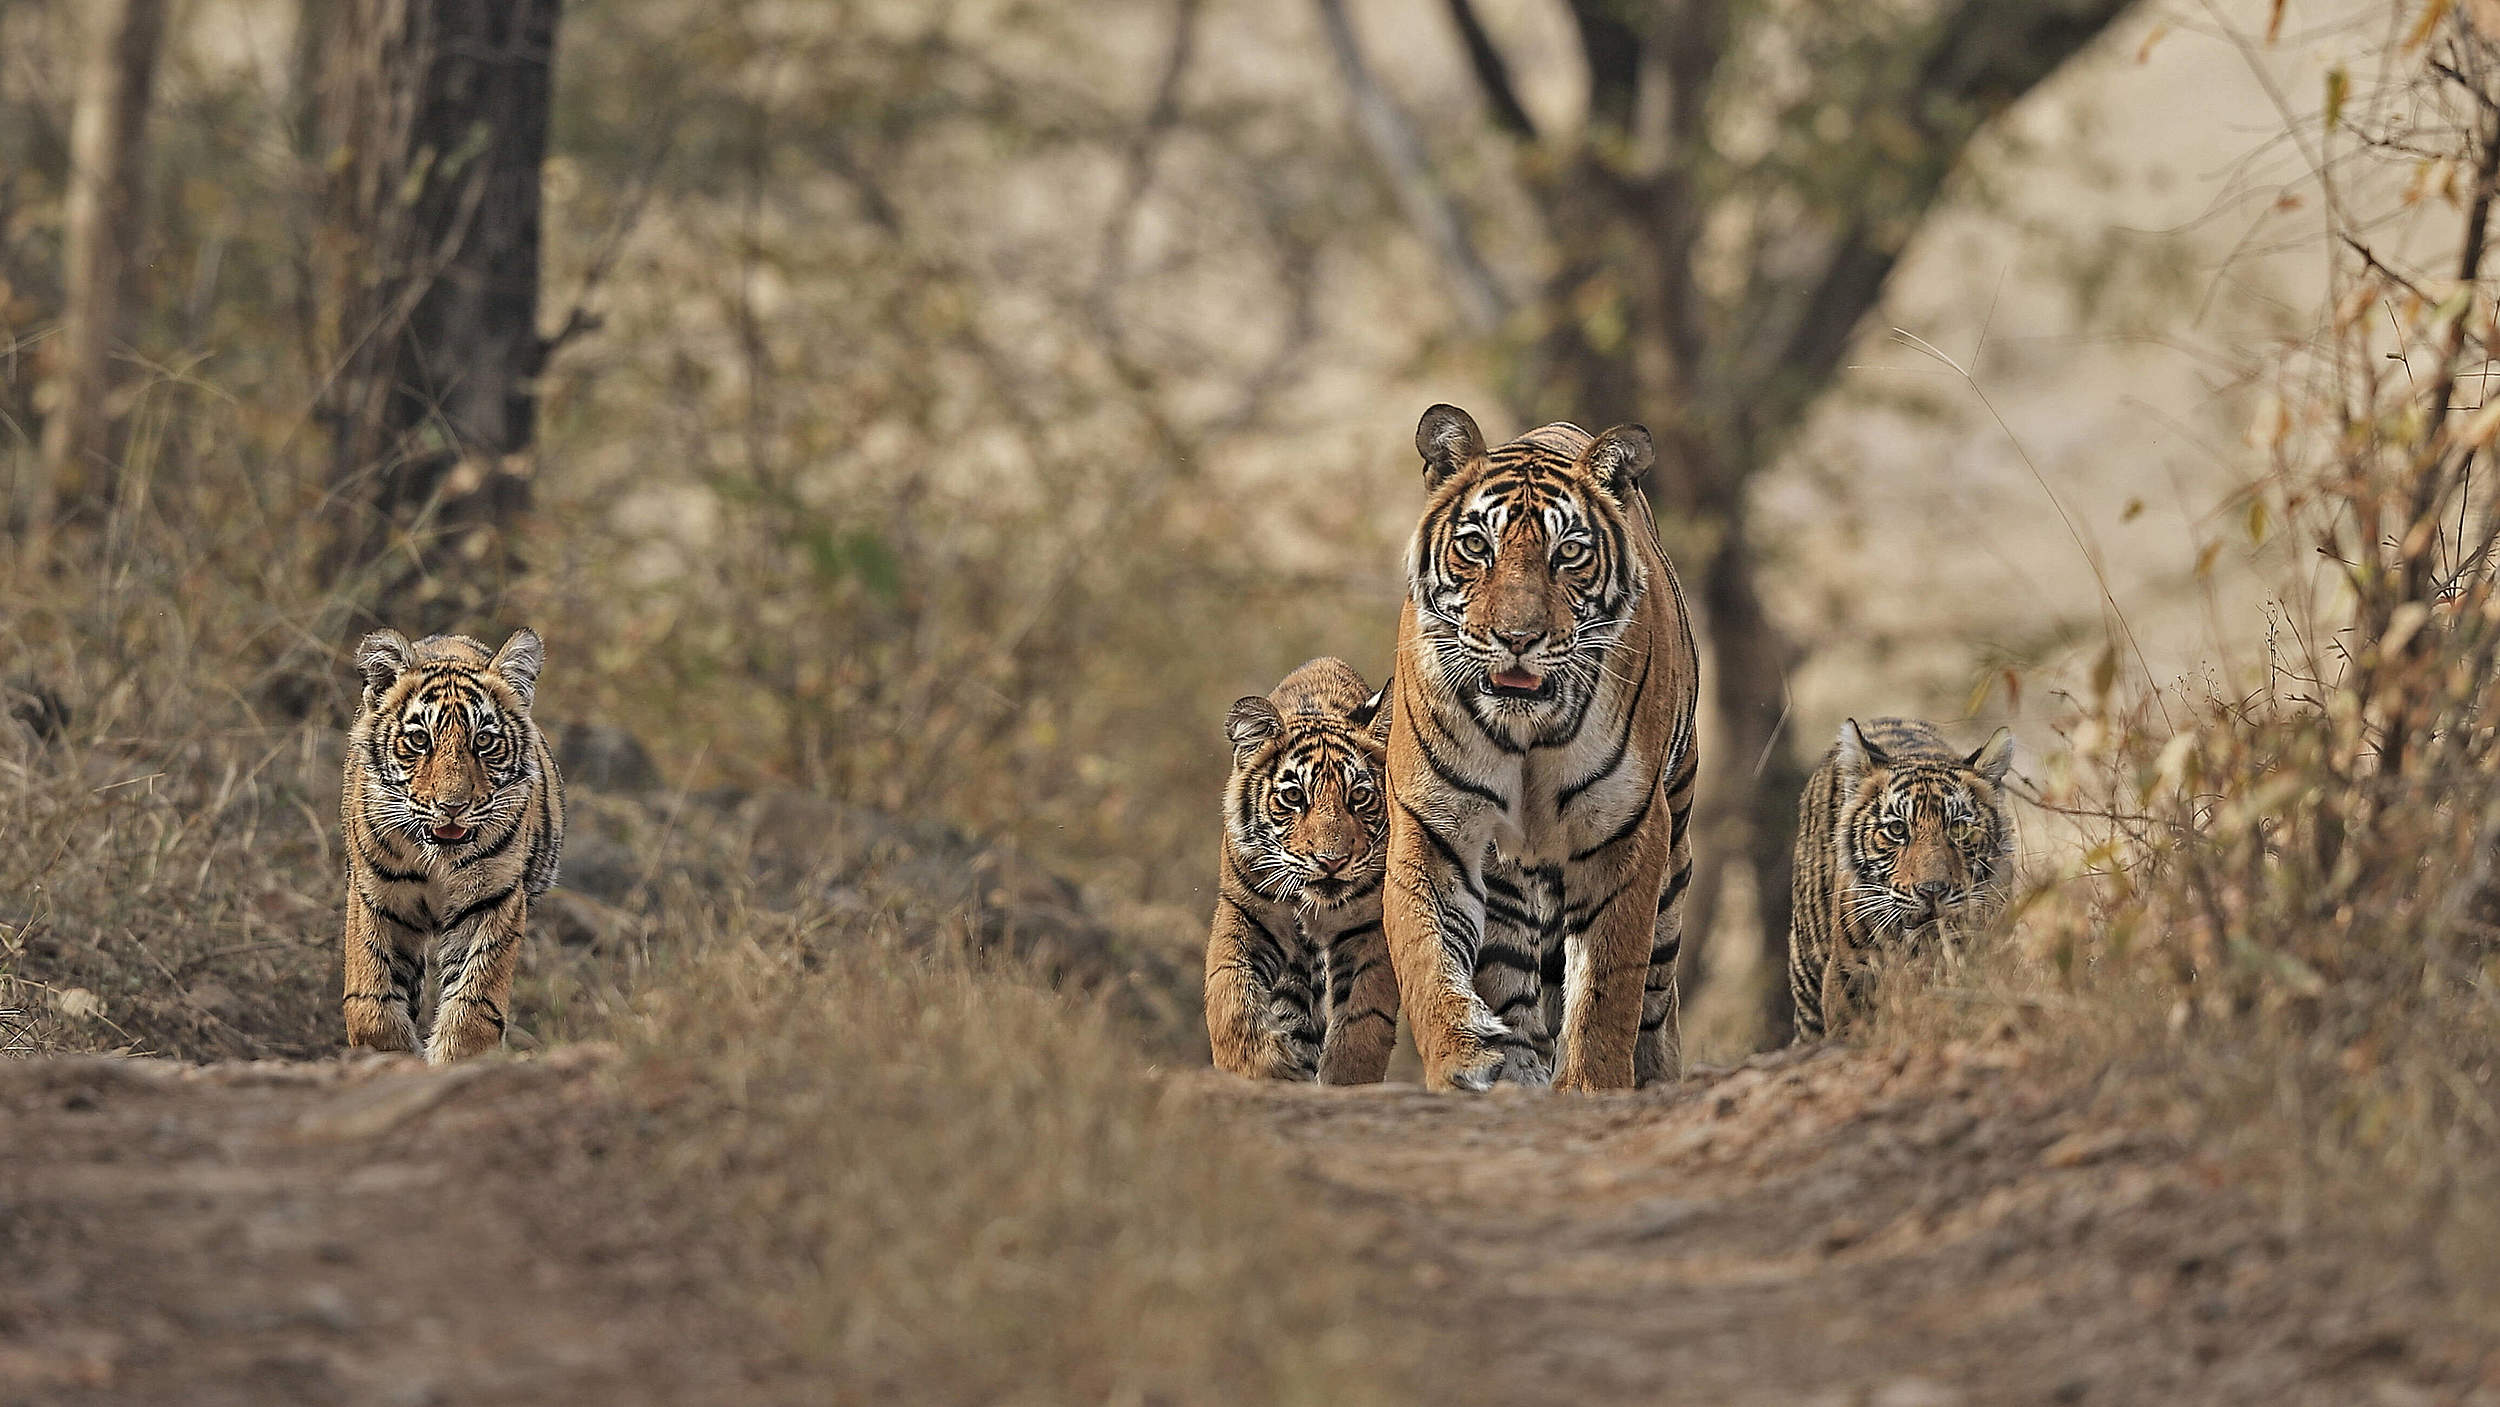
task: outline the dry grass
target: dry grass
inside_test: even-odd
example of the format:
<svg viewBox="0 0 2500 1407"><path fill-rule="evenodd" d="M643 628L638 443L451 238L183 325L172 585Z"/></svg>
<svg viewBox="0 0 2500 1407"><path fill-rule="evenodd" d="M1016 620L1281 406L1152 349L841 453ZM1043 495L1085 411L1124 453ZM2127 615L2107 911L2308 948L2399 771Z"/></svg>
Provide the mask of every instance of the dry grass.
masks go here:
<svg viewBox="0 0 2500 1407"><path fill-rule="evenodd" d="M711 953L653 992L619 1028L633 1055L625 1074L631 1097L648 1110L631 1143L690 1243L723 1245L733 1274L784 1327L832 1399L1016 1402L1383 1402L1426 1399L1432 1344L1332 1217L1270 1150L1145 1075L1127 1037L1103 1011L958 965L849 954L812 966L748 944Z"/></svg>

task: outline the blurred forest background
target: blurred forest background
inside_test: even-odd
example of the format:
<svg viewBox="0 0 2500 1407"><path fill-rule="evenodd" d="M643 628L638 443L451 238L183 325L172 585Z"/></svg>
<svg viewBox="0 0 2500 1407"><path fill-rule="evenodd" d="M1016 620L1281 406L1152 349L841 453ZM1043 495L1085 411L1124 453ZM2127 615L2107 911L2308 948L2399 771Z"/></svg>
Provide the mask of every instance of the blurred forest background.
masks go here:
<svg viewBox="0 0 2500 1407"><path fill-rule="evenodd" d="M1384 669L1418 488L1407 443L1420 406L1449 398L1510 431L1546 417L1648 421L1671 445L1653 492L1713 652L1701 915L1732 978L1711 999L1723 1047L1776 1036L1790 799L1842 715L1911 712L2050 741L2041 707L2124 611L2150 676L2167 681L2209 644L2209 592L2239 558L2196 555L2230 492L2251 340L2293 325L2281 267L2314 268L2269 87L2314 93L2320 59L2298 40L2347 16L2295 12L2292 40L2242 53L2267 16L2138 11L2116 0L1799 3L983 3L465 4L444 0L7 0L0 7L0 443L11 502L7 673L69 694L82 738L283 737L345 720L338 650L369 621L493 634L527 620L552 641L549 721L621 727L685 790L784 786L1007 838L1191 942L1212 871L1222 707L1317 652ZM425 25L476 49L422 63Z"/></svg>
<svg viewBox="0 0 2500 1407"><path fill-rule="evenodd" d="M337 1052L337 793L352 640L372 625L547 637L538 704L574 792L563 882L533 914L510 1042L524 1052L595 1038L623 1062L579 1159L815 1361L964 1400L1360 1401L1424 1399L1445 1355L1418 1284L1388 1284L1266 1142L1149 1076L1205 1062L1197 1002L1230 703L1321 652L1385 669L1421 486L1410 435L1424 405L1455 401L1503 437L1545 418L1650 424L1663 450L1651 490L1705 641L1705 759L1687 1054L1715 1062L1779 1042L1793 798L1843 716L1922 714L1971 739L2014 725L2034 870L2010 941L1893 996L1859 1041L1932 1051L1978 1041L2267 1195L2276 1238L2351 1248L2348 1277L2500 1306L2500 583L2484 382L2499 335L2484 254L2500 176L2500 5L2486 0L457 0L0 0L0 1047L311 1060Z"/></svg>

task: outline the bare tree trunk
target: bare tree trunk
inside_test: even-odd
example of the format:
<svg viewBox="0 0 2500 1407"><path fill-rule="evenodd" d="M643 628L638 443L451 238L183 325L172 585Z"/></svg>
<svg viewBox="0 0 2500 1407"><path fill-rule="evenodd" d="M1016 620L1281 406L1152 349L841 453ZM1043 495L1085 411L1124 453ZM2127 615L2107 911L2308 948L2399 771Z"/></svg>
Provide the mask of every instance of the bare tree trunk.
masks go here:
<svg viewBox="0 0 2500 1407"><path fill-rule="evenodd" d="M166 0L94 0L78 84L65 206L65 264L62 330L32 501L27 507L32 555L40 555L57 518L99 513L110 499L118 455L112 423L112 349L127 339L130 295L144 210L146 123L167 14Z"/></svg>
<svg viewBox="0 0 2500 1407"><path fill-rule="evenodd" d="M559 0L336 0L330 15L319 128L332 171L325 338L336 370L324 408L333 435L331 565L336 581L365 615L384 608L401 628L436 629L469 622L492 607L519 566L518 541L531 498L537 379L545 349L537 327L542 210L540 178L548 130Z"/></svg>

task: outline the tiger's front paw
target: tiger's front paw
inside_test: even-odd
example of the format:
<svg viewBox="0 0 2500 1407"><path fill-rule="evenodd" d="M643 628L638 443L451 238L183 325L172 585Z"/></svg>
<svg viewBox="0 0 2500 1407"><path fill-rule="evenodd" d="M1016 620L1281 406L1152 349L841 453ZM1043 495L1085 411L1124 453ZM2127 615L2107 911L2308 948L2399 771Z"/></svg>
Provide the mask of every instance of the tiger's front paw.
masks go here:
<svg viewBox="0 0 2500 1407"><path fill-rule="evenodd" d="M404 1007L381 1004L368 999L352 998L343 1005L349 1047L387 1053L416 1054L420 1048L414 1024Z"/></svg>

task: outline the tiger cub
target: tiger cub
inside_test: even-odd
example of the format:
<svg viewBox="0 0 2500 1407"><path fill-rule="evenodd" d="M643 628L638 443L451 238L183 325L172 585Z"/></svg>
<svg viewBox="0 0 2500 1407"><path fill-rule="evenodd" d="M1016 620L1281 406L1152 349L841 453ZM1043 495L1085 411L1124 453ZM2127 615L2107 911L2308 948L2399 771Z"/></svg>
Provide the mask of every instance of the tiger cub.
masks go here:
<svg viewBox="0 0 2500 1407"><path fill-rule="evenodd" d="M2011 761L2012 735L2001 727L1983 747L1964 756L1924 721L1883 717L1865 725L1849 720L1802 793L1795 852L1788 978L1796 1012L1796 1040L1820 1039L1871 995L1872 967L1879 956L1904 954L1984 925L2006 901L2019 842L2004 782Z"/></svg>
<svg viewBox="0 0 2500 1407"><path fill-rule="evenodd" d="M1205 985L1206 1022L1217 1066L1248 1077L1350 1084L1378 1082L1385 1072L1393 1042L1399 995L1382 936L1380 889L1387 822L1382 783L1388 714L1355 671L1339 659L1321 658L1294 670L1269 695L1240 698L1226 721L1235 756L1227 790L1219 891L1208 948Z"/></svg>
<svg viewBox="0 0 2500 1407"><path fill-rule="evenodd" d="M361 641L354 658L364 681L360 710L348 738L342 816L348 856L343 1010L350 1046L416 1053L429 956L440 976L440 991L422 1048L427 1062L440 1065L495 1048L504 1039L505 1008L530 901L556 881L564 820L563 785L545 739L529 712L544 654L537 634L521 628L496 652L465 636L433 636L412 644L397 631L377 631Z"/></svg>

